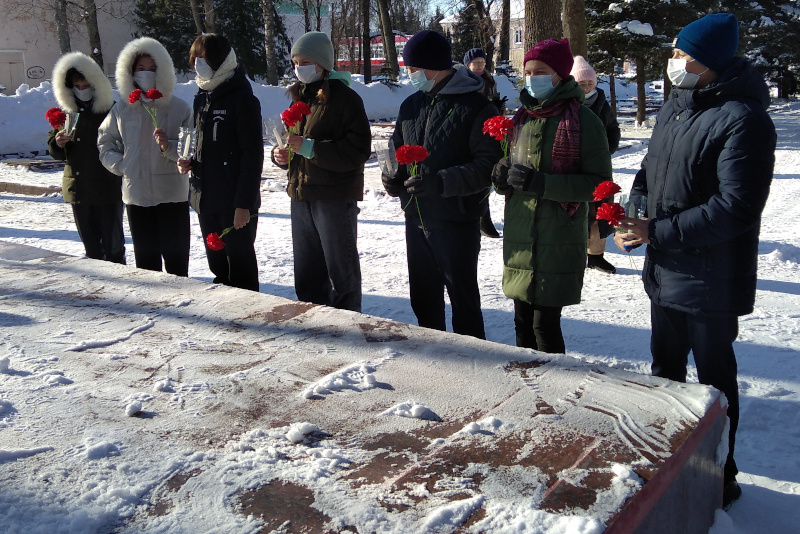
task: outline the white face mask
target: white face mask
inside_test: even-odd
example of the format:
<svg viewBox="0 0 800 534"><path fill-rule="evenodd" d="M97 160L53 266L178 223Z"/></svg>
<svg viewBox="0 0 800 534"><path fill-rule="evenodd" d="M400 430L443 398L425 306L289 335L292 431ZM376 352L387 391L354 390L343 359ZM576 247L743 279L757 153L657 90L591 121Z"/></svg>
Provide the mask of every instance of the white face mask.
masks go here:
<svg viewBox="0 0 800 534"><path fill-rule="evenodd" d="M133 79L137 86L145 92L156 87L155 83L156 79L156 72L150 71L138 71L133 73Z"/></svg>
<svg viewBox="0 0 800 534"><path fill-rule="evenodd" d="M589 92L585 94L585 99L589 99L593 97L597 92L597 89L594 89Z"/></svg>
<svg viewBox="0 0 800 534"><path fill-rule="evenodd" d="M555 87L552 82L552 78L555 74L551 75L533 75L525 77L525 83L526 89L530 95L540 101L544 100L552 94L555 89Z"/></svg>
<svg viewBox="0 0 800 534"><path fill-rule="evenodd" d="M73 92L76 97L80 100L84 102L88 102L92 99L94 95L94 91L93 87L89 87L84 89L78 89L77 87L73 87Z"/></svg>
<svg viewBox="0 0 800 534"><path fill-rule="evenodd" d="M317 81L321 79L323 75L323 71L316 72L316 63L311 65L306 65L302 66L298 65L295 66L295 74L300 82L305 84L309 84Z"/></svg>
<svg viewBox="0 0 800 534"><path fill-rule="evenodd" d="M195 71L198 77L205 80L211 80L215 74L215 70L209 66L205 59L201 57L197 57L195 60L195 66L194 64Z"/></svg>
<svg viewBox="0 0 800 534"><path fill-rule="evenodd" d="M415 72L409 73L410 82L416 89L420 91L427 92L431 90L434 86L436 77L438 74L432 79L427 79L427 78L423 69L420 69Z"/></svg>
<svg viewBox="0 0 800 534"><path fill-rule="evenodd" d="M687 60L683 59L676 59L670 58L668 61L667 74L672 83L678 88L687 89L693 89L699 80L700 76L708 70L708 68L700 74L691 73L686 70Z"/></svg>

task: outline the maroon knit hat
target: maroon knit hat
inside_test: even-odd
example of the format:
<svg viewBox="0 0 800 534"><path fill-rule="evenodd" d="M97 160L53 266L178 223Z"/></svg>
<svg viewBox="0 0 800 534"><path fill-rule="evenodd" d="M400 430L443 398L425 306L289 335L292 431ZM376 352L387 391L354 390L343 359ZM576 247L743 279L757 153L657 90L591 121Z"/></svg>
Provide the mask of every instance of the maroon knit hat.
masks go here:
<svg viewBox="0 0 800 534"><path fill-rule="evenodd" d="M523 67L529 60L538 60L544 62L554 70L562 78L567 78L570 74L573 64L573 57L569 45L568 38L563 40L549 39L544 40L537 43L525 54L524 58Z"/></svg>

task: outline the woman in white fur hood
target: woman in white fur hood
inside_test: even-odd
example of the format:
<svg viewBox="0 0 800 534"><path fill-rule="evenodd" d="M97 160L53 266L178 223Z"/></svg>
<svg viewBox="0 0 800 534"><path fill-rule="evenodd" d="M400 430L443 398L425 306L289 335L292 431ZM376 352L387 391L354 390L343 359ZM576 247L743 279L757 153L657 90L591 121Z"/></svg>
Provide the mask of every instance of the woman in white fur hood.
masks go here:
<svg viewBox="0 0 800 534"><path fill-rule="evenodd" d="M188 277L189 247L189 224L188 179L177 171L177 143L180 127L191 127L193 120L190 105L172 94L177 81L173 63L165 47L152 38L144 37L129 42L121 52L116 65L116 82L121 101L113 108L99 129L98 144L102 164L113 173L122 176L122 198L126 208L137 267L157 271L162 270L162 260L167 273ZM153 101L143 97L131 104L129 96L136 88L146 92L156 88L163 96ZM158 123L157 129L148 109L154 112Z"/></svg>
<svg viewBox="0 0 800 534"><path fill-rule="evenodd" d="M95 61L81 52L72 52L61 57L54 66L52 81L55 96L60 108L68 114L70 126L51 130L48 139L49 151L53 158L66 162L62 180L62 193L64 201L71 204L75 223L87 257L124 264L126 262L123 227L123 209L120 178L107 170L100 162L97 144L98 129L114 103L113 91L109 80Z"/></svg>

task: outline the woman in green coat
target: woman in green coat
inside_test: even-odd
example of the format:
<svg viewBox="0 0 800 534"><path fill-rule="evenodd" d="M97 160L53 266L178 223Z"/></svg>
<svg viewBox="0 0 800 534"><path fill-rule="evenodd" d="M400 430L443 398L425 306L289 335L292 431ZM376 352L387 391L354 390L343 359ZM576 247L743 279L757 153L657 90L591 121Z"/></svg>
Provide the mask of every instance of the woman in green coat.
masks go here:
<svg viewBox="0 0 800 534"><path fill-rule="evenodd" d="M517 345L551 353L565 353L565 347L560 322L562 307L580 303L585 266L588 202L592 200L595 186L612 177L611 159L603 123L587 108L582 106L583 92L570 74L573 60L567 40L548 39L533 46L524 57L525 86L520 95L521 106L514 116L515 129L511 157L502 160L494 167L492 179L497 191L506 195L503 288L505 295L514 300L516 337Z"/></svg>

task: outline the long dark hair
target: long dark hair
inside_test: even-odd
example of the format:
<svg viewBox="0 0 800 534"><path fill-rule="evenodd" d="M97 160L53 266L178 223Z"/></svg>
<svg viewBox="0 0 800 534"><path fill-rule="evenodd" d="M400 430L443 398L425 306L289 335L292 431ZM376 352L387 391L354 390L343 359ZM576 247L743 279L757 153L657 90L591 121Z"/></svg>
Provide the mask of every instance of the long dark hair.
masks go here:
<svg viewBox="0 0 800 534"><path fill-rule="evenodd" d="M229 54L231 50L231 46L228 40L223 35L216 33L203 33L195 39L190 48L189 65L193 68L196 57L204 57L206 62L213 70L217 71Z"/></svg>

